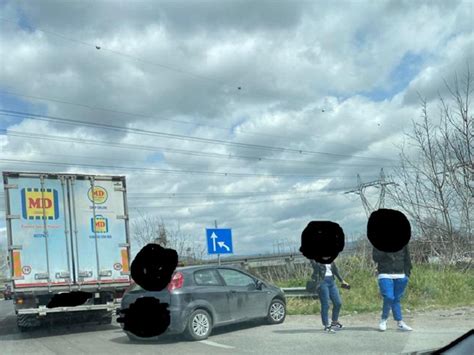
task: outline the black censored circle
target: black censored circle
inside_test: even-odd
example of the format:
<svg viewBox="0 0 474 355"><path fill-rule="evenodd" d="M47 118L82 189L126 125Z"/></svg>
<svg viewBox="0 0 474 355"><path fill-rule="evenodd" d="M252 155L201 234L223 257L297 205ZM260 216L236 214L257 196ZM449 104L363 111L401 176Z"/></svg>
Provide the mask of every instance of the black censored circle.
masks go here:
<svg viewBox="0 0 474 355"><path fill-rule="evenodd" d="M173 249L164 248L157 244L148 244L138 252L130 267L133 280L144 289L150 291L160 291L164 289L171 280L172 275L178 264L178 253Z"/></svg>
<svg viewBox="0 0 474 355"><path fill-rule="evenodd" d="M170 324L170 320L169 303L162 303L157 299L153 297L142 297L137 299L134 303L130 304L129 308L122 311L123 316L117 319L117 322L123 323L123 329L139 337L147 338L157 336L162 334L166 331Z"/></svg>
<svg viewBox="0 0 474 355"><path fill-rule="evenodd" d="M345 238L343 230L337 223L329 221L311 221L302 232L300 252L308 259L312 259L320 263L329 264L333 262L338 255L344 248L345 242Z"/></svg>
<svg viewBox="0 0 474 355"><path fill-rule="evenodd" d="M400 211L389 209L379 209L370 215L367 226L367 236L373 247L381 251L388 252L395 252L400 251L403 247L407 245L411 237L411 226L406 216Z"/></svg>

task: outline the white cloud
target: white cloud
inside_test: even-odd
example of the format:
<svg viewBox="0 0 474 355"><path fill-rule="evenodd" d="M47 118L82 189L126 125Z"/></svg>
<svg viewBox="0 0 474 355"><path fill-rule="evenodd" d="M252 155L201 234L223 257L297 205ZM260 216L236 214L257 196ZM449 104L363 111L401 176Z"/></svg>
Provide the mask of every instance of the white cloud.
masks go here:
<svg viewBox="0 0 474 355"><path fill-rule="evenodd" d="M180 222L182 232L204 240L204 228L212 226L215 219L234 230L236 253L248 253L271 249L272 240L288 238L295 241L311 219L330 219L340 223L348 234L365 230L365 215L359 200L340 194L355 185L357 172L366 180L376 178L382 166L388 173L396 161L367 159L363 157L397 159L395 144L400 143L412 120L420 115L416 91L433 100L442 85L442 79L463 71L466 62L472 62L472 31L469 19L469 5L462 1L448 7L445 2L381 2L372 3L348 2L343 12L338 5L307 2L255 2L251 1L171 3L141 2L134 7L129 3L62 3L45 1L40 7L32 2L7 3L2 6L6 17L22 21L22 28L9 22L1 22L0 52L6 53L0 64L0 89L118 111L91 110L81 106L2 95L1 108L44 113L48 115L170 133L250 144L275 146L323 153L307 154L197 142L34 120L11 121L0 115L0 127L13 131L148 146L153 146L230 155L233 159L220 159L161 151L141 150L0 135L1 159L40 160L51 162L258 174L314 174L323 178L246 177L156 174L146 171L28 165L0 162L0 170L39 170L127 174L130 193L149 193L146 199L130 198L130 205L161 216L172 225ZM362 94L393 88L394 72L407 54L415 54L420 62L412 77L403 78L407 83L396 96L376 101ZM152 193L187 192L231 193L253 192L289 192L281 195L218 199L206 196L179 198L154 198ZM36 26L93 45L89 46L51 34L35 31ZM278 160L235 159L236 155ZM160 209L155 206L181 206Z"/></svg>

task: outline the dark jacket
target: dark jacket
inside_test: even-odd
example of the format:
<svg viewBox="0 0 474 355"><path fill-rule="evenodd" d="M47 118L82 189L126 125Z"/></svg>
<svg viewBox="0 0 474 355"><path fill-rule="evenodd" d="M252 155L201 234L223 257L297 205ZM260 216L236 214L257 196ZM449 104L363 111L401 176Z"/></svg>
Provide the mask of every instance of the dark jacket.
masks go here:
<svg viewBox="0 0 474 355"><path fill-rule="evenodd" d="M390 253L381 251L373 247L373 259L377 266L377 270L379 274L383 273L390 274L399 274L403 273L410 277L412 267L409 249L407 244L404 248L397 252Z"/></svg>
<svg viewBox="0 0 474 355"><path fill-rule="evenodd" d="M324 281L326 270L326 264L322 264L317 262L313 260L310 260L313 270L312 279L316 282L318 286ZM341 283L343 280L335 263L334 261L332 264L331 262L331 270L333 274L334 279L334 275Z"/></svg>

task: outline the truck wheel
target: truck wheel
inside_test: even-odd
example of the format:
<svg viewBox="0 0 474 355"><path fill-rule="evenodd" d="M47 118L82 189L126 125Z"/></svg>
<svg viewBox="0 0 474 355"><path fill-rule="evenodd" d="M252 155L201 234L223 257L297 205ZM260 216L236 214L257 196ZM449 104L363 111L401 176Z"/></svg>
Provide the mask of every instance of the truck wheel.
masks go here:
<svg viewBox="0 0 474 355"><path fill-rule="evenodd" d="M285 319L286 315L286 307L284 302L278 299L273 299L270 305L268 312L267 319L267 323L272 324L278 324L282 323Z"/></svg>
<svg viewBox="0 0 474 355"><path fill-rule="evenodd" d="M38 327L40 324L40 320L36 319L35 315L25 314L20 314L18 315L17 316L17 324L20 331L22 332L26 331L31 328Z"/></svg>
<svg viewBox="0 0 474 355"><path fill-rule="evenodd" d="M208 338L212 331L212 320L208 312L202 309L199 309L190 314L188 321L184 334L188 340L203 340Z"/></svg>
<svg viewBox="0 0 474 355"><path fill-rule="evenodd" d="M110 311L100 319L99 324L111 324L112 322L112 312Z"/></svg>

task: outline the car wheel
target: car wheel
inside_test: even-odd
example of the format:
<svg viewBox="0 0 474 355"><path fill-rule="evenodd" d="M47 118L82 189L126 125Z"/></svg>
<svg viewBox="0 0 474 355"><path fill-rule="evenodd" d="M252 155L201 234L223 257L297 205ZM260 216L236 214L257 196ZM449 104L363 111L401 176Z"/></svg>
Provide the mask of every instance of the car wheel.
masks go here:
<svg viewBox="0 0 474 355"><path fill-rule="evenodd" d="M208 312L202 309L198 309L192 313L188 319L188 322L185 331L185 337L190 340L203 340L207 338L211 334L212 328L212 323L211 318Z"/></svg>
<svg viewBox="0 0 474 355"><path fill-rule="evenodd" d="M267 316L267 322L270 324L278 324L282 323L285 319L286 315L286 306L284 302L278 299L273 299L269 307L268 313Z"/></svg>

